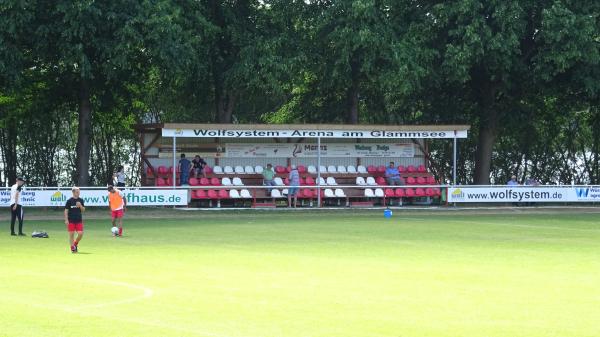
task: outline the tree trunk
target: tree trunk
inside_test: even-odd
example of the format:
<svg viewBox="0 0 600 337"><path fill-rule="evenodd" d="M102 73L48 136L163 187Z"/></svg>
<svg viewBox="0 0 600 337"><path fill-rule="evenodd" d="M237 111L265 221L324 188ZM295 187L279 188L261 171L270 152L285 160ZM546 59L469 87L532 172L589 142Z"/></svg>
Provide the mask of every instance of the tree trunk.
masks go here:
<svg viewBox="0 0 600 337"><path fill-rule="evenodd" d="M218 93L217 108L217 121L220 123L225 123L227 124L232 123L233 112L236 101L235 93L230 92L222 92Z"/></svg>
<svg viewBox="0 0 600 337"><path fill-rule="evenodd" d="M480 92L480 115L478 144L476 150L474 183L480 185L486 185L490 184L490 178L492 155L497 129L497 121L498 117L495 105L496 90L491 83L485 82Z"/></svg>
<svg viewBox="0 0 600 337"><path fill-rule="evenodd" d="M347 91L346 104L347 102L347 113L346 124L358 124L359 116L359 64L355 55L351 61L351 84Z"/></svg>
<svg viewBox="0 0 600 337"><path fill-rule="evenodd" d="M81 79L79 96L78 127L77 156L76 164L77 176L77 184L81 186L89 186L89 168L91 144L91 119L92 116L89 82L85 79Z"/></svg>
<svg viewBox="0 0 600 337"><path fill-rule="evenodd" d="M6 122L6 128L0 131L0 144L2 148L2 160L4 164L4 175L5 181L2 182L3 186L6 184L11 185L16 181L17 175L17 151L16 147L17 139L17 126L14 120L11 119Z"/></svg>

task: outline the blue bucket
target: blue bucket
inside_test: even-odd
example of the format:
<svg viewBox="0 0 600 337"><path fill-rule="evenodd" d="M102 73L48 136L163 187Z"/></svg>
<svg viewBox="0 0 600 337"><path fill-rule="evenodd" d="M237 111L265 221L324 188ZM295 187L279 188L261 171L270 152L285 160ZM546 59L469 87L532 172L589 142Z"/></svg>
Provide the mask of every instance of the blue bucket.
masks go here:
<svg viewBox="0 0 600 337"><path fill-rule="evenodd" d="M392 211L393 210L388 209L384 210L384 217L389 219L390 218L392 217Z"/></svg>

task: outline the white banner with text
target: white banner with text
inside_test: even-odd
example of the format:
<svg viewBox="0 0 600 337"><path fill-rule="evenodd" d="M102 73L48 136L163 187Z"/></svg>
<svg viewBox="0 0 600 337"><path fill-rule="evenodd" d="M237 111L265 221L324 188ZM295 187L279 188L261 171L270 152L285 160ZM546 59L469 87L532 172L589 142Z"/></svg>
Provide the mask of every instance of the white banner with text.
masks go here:
<svg viewBox="0 0 600 337"><path fill-rule="evenodd" d="M173 189L148 190L130 189L126 189L122 191L127 201L127 206L180 206L187 205L188 199L187 194L187 190ZM64 206L66 202L72 195L71 190L38 190L25 188L21 193L20 198L20 204L24 206L49 207L55 206L60 207ZM108 191L104 190L88 190L82 189L80 196L84 201L85 206L104 206L108 207ZM10 190L0 190L0 207L8 207L10 200Z"/></svg>
<svg viewBox="0 0 600 337"><path fill-rule="evenodd" d="M318 145L314 143L239 143L229 143L225 145L225 150L226 157L236 158L260 157L265 158L294 158L317 157L318 153ZM331 158L338 157L415 157L415 148L413 144L409 143L401 143L397 144L391 143L321 143L321 156Z"/></svg>
<svg viewBox="0 0 600 337"><path fill-rule="evenodd" d="M521 186L473 187L466 186L462 187L453 187L448 189L448 202L465 203L507 202L600 202L600 186L551 186L545 187Z"/></svg>

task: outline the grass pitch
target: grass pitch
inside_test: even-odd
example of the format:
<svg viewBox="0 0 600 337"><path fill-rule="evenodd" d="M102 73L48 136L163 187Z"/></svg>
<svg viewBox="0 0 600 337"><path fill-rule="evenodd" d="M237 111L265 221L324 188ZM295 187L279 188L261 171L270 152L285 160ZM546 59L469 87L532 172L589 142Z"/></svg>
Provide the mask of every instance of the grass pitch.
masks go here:
<svg viewBox="0 0 600 337"><path fill-rule="evenodd" d="M78 254L71 254L60 213L53 211L26 221L26 230L46 229L51 239L9 237L7 228L0 237L0 336L74 336L78 337L109 336L303 337L332 336L348 337L407 336L600 336L600 214L572 211L502 212L490 215L466 212L395 212L393 219L385 219L381 211L261 212L257 211L221 212L186 212L168 210L131 212L126 220L125 238L112 238L106 212L90 212L86 221L86 232Z"/></svg>

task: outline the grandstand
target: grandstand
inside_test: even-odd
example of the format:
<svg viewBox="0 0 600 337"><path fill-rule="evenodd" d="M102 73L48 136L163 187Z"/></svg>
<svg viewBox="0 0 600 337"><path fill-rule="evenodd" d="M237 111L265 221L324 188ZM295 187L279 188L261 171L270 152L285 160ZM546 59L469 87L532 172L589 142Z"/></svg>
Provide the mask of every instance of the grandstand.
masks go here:
<svg viewBox="0 0 600 337"><path fill-rule="evenodd" d="M332 205L343 206L366 206L410 203L429 204L437 202L443 197L441 179L432 173L428 152L428 140L465 138L469 127L464 125L434 126L316 125L251 125L179 124L145 124L138 127L143 162L142 185L169 188L180 186L177 162L182 152L189 158L199 155L207 162L206 177L189 178L189 198L191 205L206 207L236 206L259 207L274 207L287 196L287 178L291 165L296 165L301 177L301 186L298 198L301 205L312 206ZM395 162L406 186L388 186L384 177L386 167L390 161ZM275 186L269 194L262 182L262 172L267 163L271 163L276 171Z"/></svg>

